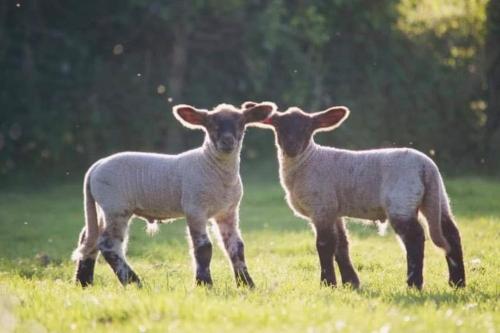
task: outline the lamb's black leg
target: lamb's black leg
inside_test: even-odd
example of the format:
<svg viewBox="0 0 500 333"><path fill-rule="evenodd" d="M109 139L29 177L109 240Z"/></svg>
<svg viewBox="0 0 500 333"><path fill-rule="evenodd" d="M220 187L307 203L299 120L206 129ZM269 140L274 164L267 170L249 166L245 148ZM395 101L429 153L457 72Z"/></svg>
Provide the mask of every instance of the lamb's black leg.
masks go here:
<svg viewBox="0 0 500 333"><path fill-rule="evenodd" d="M105 260L109 264L119 280L124 286L130 283L135 283L139 286L141 286L141 281L137 275L128 264L126 260L122 249L122 245L123 241L120 239L111 237L108 233L104 232L100 239L99 244L99 248Z"/></svg>
<svg viewBox="0 0 500 333"><path fill-rule="evenodd" d="M244 249L244 243L240 234L238 226L238 220L236 211L232 213L216 218L217 223L224 247L231 261L233 268L237 286L247 286L251 288L255 286L253 281L248 271L245 260Z"/></svg>
<svg viewBox="0 0 500 333"><path fill-rule="evenodd" d="M210 286L213 284L210 271L210 265L212 254L212 245L208 236L206 232L205 228L199 228L189 226L189 230L192 242L193 250L194 257L196 266L196 271L195 280L197 285L206 285Z"/></svg>
<svg viewBox="0 0 500 333"><path fill-rule="evenodd" d="M92 258L88 258L84 259L78 260L77 265L75 276L75 280L80 283L82 287L86 287L93 284L94 270L96 259Z"/></svg>
<svg viewBox="0 0 500 333"><path fill-rule="evenodd" d="M321 270L320 280L322 284L329 286L336 286L336 280L334 268L333 263L333 257L335 252L336 244L336 236L332 225L316 225L316 246L319 257Z"/></svg>
<svg viewBox="0 0 500 333"><path fill-rule="evenodd" d="M124 214L106 214L105 219L105 227L102 234L99 239L98 247L104 258L111 267L119 280L124 286L130 283L134 283L141 287L141 282L139 278L129 265L125 257L124 246L124 241L126 240L128 231L128 224L130 215Z"/></svg>
<svg viewBox="0 0 500 333"><path fill-rule="evenodd" d="M450 246L450 251L446 255L446 259L449 271L449 285L455 287L465 287L466 285L465 271L464 267L463 256L460 233L456 225L450 216L443 214L441 221L443 234Z"/></svg>
<svg viewBox="0 0 500 333"><path fill-rule="evenodd" d="M425 237L423 229L416 218L403 219L399 218L391 218L390 221L394 229L401 239L406 249L407 265L407 283L409 287L414 287L420 290L423 286L423 270L424 248Z"/></svg>
<svg viewBox="0 0 500 333"><path fill-rule="evenodd" d="M357 273L352 264L351 259L349 253L349 243L347 233L345 228L344 221L338 220L336 225L337 229L337 245L335 253L335 259L338 265L342 280L342 284L350 284L354 288L358 288L360 283Z"/></svg>
<svg viewBox="0 0 500 333"><path fill-rule="evenodd" d="M81 284L82 287L86 287L93 284L94 272L95 265L98 252L97 247L85 258L80 259L77 261L75 275L75 281ZM85 240L86 235L86 231L85 226L80 234L79 241L79 245L83 243Z"/></svg>

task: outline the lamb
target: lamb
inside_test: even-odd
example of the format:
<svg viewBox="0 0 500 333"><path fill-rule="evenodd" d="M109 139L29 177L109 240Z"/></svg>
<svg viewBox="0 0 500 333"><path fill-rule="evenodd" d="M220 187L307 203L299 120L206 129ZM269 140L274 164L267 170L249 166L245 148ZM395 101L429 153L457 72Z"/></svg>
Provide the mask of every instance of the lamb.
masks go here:
<svg viewBox="0 0 500 333"><path fill-rule="evenodd" d="M243 193L239 168L241 147L246 125L264 120L274 111L275 105L271 103L262 103L242 111L229 104L221 104L211 111L200 110L188 105L178 105L173 108L174 116L187 128L205 130L205 140L201 147L176 155L133 152L123 152L101 159L90 167L84 178L84 200L86 224L79 237L79 244L72 257L77 263L75 280L85 287L92 284L96 259L99 250L122 284L134 283L141 285L140 279L127 262L125 255L129 222L132 216L142 217L149 224L156 221L186 217L196 269L195 280L197 285L212 285L210 270L212 247L207 231L207 220L215 220L224 247L232 264L237 284L253 287L254 283L248 272L244 255L244 245L239 229L239 206Z"/></svg>
<svg viewBox="0 0 500 333"><path fill-rule="evenodd" d="M423 285L424 231L418 219L419 210L426 218L432 242L445 251L449 274L449 284L458 287L465 287L465 277L460 234L452 215L447 194L437 166L430 158L415 150L406 148L353 151L318 145L313 140L314 133L336 129L348 116L350 111L345 107L337 106L318 113L307 114L295 106L284 112L275 112L261 124L274 130L278 153L280 180L286 194L286 200L295 214L311 221L316 233L316 245L321 267L321 283L336 286L336 280L333 264L333 256L339 267L342 281L357 288L360 282L349 255L348 240L343 217L385 221L388 217L391 225L404 244L407 260L407 285L421 289ZM255 106L254 101L242 104L243 109Z"/></svg>

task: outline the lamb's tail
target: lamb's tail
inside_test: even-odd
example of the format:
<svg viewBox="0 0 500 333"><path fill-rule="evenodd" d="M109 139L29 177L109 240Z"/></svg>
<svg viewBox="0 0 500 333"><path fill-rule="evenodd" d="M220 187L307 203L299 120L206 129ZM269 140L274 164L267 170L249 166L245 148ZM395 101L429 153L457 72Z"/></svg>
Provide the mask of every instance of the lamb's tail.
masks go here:
<svg viewBox="0 0 500 333"><path fill-rule="evenodd" d="M99 230L97 213L95 200L91 193L90 186L90 179L91 169L87 173L85 177L84 184L84 196L85 218L86 225L85 230L85 234L81 242L78 247L74 251L72 255L72 259L76 261L85 258L95 249L99 235Z"/></svg>
<svg viewBox="0 0 500 333"><path fill-rule="evenodd" d="M430 237L435 245L443 249L448 253L450 250L450 246L443 233L441 220L443 215L449 214L449 200L440 174L436 165L432 162L425 170L424 177L425 191L422 203L420 208L427 221Z"/></svg>

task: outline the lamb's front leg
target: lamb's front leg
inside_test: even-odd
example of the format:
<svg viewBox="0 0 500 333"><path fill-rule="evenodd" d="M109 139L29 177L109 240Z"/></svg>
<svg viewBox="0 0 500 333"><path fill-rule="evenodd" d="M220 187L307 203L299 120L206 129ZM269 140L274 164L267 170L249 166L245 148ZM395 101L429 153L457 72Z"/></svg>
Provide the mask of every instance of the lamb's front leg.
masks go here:
<svg viewBox="0 0 500 333"><path fill-rule="evenodd" d="M321 269L321 284L329 286L336 286L336 278L333 263L333 259L336 248L337 237L333 223L331 223L320 221L313 221L316 232L316 246L319 257Z"/></svg>
<svg viewBox="0 0 500 333"><path fill-rule="evenodd" d="M235 211L231 212L231 213L217 217L216 220L222 241L232 264L235 276L237 286L247 286L253 289L254 283L250 276L246 265L244 253L244 243L240 234L238 223L238 213Z"/></svg>
<svg viewBox="0 0 500 333"><path fill-rule="evenodd" d="M358 288L360 283L357 273L352 264L349 252L349 242L344 220L339 218L336 222L337 234L337 245L335 255L335 259L338 265L342 280L342 284L351 284L353 288Z"/></svg>
<svg viewBox="0 0 500 333"><path fill-rule="evenodd" d="M206 285L210 286L213 284L210 271L210 265L212 254L212 245L207 233L206 226L207 228L207 222L205 218L193 217L188 216L187 218L188 228L192 244L193 253L196 269L195 281L197 285Z"/></svg>

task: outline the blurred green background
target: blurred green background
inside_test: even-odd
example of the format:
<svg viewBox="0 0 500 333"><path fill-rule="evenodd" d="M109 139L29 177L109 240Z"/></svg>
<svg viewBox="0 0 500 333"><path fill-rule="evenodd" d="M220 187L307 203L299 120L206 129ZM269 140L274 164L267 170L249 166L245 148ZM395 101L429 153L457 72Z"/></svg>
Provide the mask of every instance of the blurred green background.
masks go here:
<svg viewBox="0 0 500 333"><path fill-rule="evenodd" d="M307 111L318 111L332 105L347 105L352 111L350 119L335 132L318 135L318 141L346 148L358 149L400 146L412 146L432 156L447 174L499 174L500 157L500 0L373 0L287 1L283 0L152 1L2 0L0 7L0 180L22 180L79 177L94 160L117 151L134 150L176 153L201 143L201 133L183 129L171 115L171 107L181 102L204 108L210 108L222 102L238 105L245 100L274 100L282 110L295 104ZM244 165L269 165L257 170L275 172L273 136L268 131L249 130L243 151Z"/></svg>

